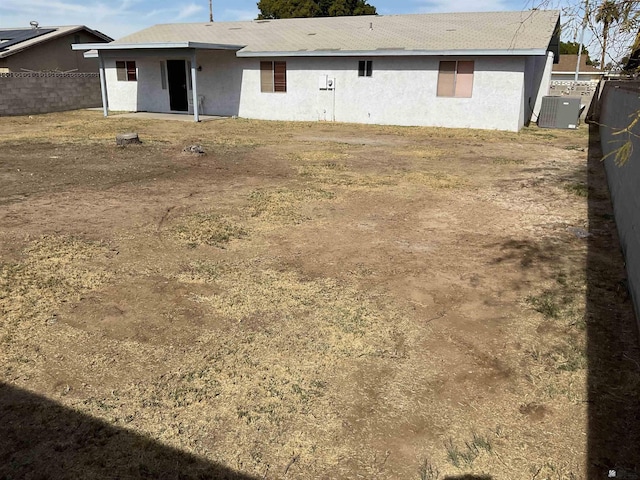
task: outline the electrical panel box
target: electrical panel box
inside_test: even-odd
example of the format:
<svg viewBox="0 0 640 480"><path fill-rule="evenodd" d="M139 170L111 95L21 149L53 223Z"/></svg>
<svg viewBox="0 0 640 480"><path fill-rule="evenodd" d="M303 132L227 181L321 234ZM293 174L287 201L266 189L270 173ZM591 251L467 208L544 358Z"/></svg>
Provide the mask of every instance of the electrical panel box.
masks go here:
<svg viewBox="0 0 640 480"><path fill-rule="evenodd" d="M335 79L333 78L328 77L328 75L320 75L319 78L319 89L322 90L333 90L335 87Z"/></svg>
<svg viewBox="0 0 640 480"><path fill-rule="evenodd" d="M579 123L579 118L581 111L581 97L544 96L542 100L541 108L538 119L538 126L542 128L569 129L576 129Z"/></svg>

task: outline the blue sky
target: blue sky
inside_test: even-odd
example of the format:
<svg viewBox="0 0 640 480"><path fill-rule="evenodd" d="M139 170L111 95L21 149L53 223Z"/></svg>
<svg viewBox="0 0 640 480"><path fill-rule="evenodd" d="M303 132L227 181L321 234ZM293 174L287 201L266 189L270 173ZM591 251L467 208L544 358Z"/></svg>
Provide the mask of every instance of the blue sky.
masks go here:
<svg viewBox="0 0 640 480"><path fill-rule="evenodd" d="M101 31L116 39L133 32L158 23L197 22L208 20L208 0L0 0L0 28L21 27L28 27L30 21L35 20L44 26L82 24ZM396 14L465 11L486 11L519 10L530 8L533 2L540 3L545 0L369 0L369 4L376 6L379 14ZM250 20L256 17L258 13L256 0L213 0L214 17L216 21Z"/></svg>

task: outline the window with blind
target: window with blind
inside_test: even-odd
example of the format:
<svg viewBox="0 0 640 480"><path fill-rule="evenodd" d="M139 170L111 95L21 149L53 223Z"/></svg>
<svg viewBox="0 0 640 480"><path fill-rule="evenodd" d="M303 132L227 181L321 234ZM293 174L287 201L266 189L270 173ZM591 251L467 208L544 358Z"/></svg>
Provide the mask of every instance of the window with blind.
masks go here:
<svg viewBox="0 0 640 480"><path fill-rule="evenodd" d="M437 92L437 96L444 97L455 97L468 98L472 97L474 70L474 61L441 61L439 69Z"/></svg>
<svg viewBox="0 0 640 480"><path fill-rule="evenodd" d="M370 60L363 60L359 61L358 73L359 77L371 77L372 75L372 61Z"/></svg>
<svg viewBox="0 0 640 480"><path fill-rule="evenodd" d="M117 81L137 81L137 74L136 65L135 61L116 61Z"/></svg>
<svg viewBox="0 0 640 480"><path fill-rule="evenodd" d="M286 62L282 61L260 61L261 79L261 92L287 92Z"/></svg>

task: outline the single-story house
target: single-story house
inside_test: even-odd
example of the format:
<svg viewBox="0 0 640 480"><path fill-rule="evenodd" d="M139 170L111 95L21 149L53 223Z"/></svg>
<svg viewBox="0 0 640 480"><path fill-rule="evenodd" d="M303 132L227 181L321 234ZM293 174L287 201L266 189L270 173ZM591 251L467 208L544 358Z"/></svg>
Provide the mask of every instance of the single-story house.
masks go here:
<svg viewBox="0 0 640 480"><path fill-rule="evenodd" d="M552 82L575 82L575 77L576 67L578 63L578 54L561 54L558 63L554 64L552 74ZM597 84L606 73L593 65L588 65L586 56L582 55L580 59L580 64L578 74L578 82L583 83L588 82Z"/></svg>
<svg viewBox="0 0 640 480"><path fill-rule="evenodd" d="M590 104L594 93L601 79L605 76L605 72L592 65L586 63L587 59L586 55L581 55L577 82L575 81L576 67L578 63L578 54L561 54L558 63L553 66L550 89L549 94L553 96L581 96L584 104L588 107ZM584 114L586 116L586 107Z"/></svg>
<svg viewBox="0 0 640 480"><path fill-rule="evenodd" d="M84 57L81 52L73 51L69 46L79 43L98 43L111 42L113 39L102 33L82 25L42 27L33 21L31 26L20 28L0 28L0 73L38 71L74 72L83 73L98 73L98 60Z"/></svg>
<svg viewBox="0 0 640 480"><path fill-rule="evenodd" d="M201 114L243 117L257 119L301 121L330 121L397 125L495 129L517 131L537 114L542 96L547 95L553 62L559 42L559 11L532 10L521 12L427 14L290 19L235 22L156 25L108 44L75 44L73 49L89 51L84 55L98 57L101 67L104 114L109 110L192 113L196 122Z"/></svg>

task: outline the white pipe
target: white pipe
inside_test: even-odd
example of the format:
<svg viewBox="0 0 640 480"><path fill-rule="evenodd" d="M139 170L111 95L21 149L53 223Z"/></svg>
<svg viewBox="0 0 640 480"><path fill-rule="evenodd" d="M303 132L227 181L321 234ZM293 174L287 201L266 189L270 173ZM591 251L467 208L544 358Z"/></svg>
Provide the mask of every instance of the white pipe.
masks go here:
<svg viewBox="0 0 640 480"><path fill-rule="evenodd" d="M199 116L198 100L197 87L197 60L195 50L192 55L191 62L192 89L193 105L194 119L195 123L200 121Z"/></svg>
<svg viewBox="0 0 640 480"><path fill-rule="evenodd" d="M108 98L105 71L104 59L100 53L99 56L99 72L101 87L101 92L103 109L103 113L106 118L108 115Z"/></svg>
<svg viewBox="0 0 640 480"><path fill-rule="evenodd" d="M588 23L589 9L589 0L585 0L585 14L583 22L582 29L579 46L578 56L575 75L574 82L575 81L574 90L577 84L579 77L580 66L584 40L585 32Z"/></svg>

